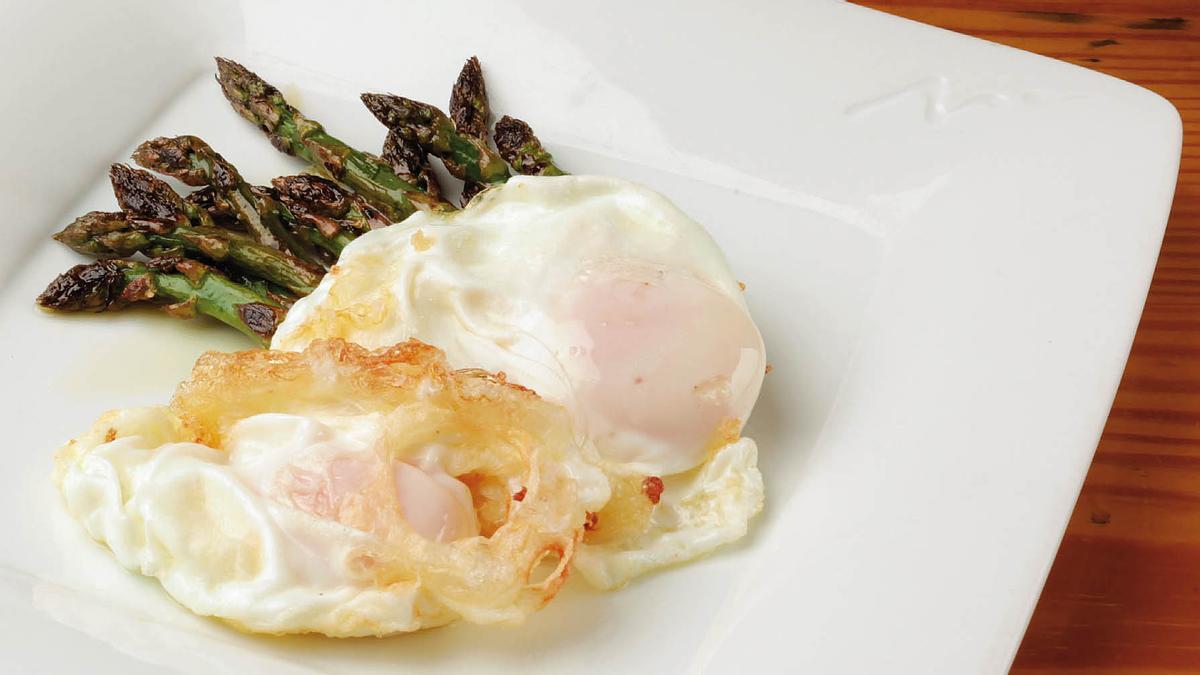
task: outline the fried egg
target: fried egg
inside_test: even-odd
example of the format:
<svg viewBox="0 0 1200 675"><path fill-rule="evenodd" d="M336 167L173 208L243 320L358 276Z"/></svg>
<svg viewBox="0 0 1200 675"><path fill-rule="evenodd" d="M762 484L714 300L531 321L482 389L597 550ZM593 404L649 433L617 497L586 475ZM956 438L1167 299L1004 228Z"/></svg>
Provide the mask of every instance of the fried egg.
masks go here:
<svg viewBox="0 0 1200 675"><path fill-rule="evenodd" d="M439 350L414 340L373 352L337 340L312 342L303 352L254 351L203 356L170 405L108 412L85 434L67 444L56 456L56 480L70 513L127 568L157 578L168 593L195 613L217 617L244 630L277 634L315 632L338 637L392 634L441 625L460 619L476 623L516 623L555 597L583 535L587 512L609 501L609 482L582 459L563 409L481 370L450 370Z"/></svg>
<svg viewBox="0 0 1200 675"><path fill-rule="evenodd" d="M492 370L568 409L579 443L609 478L614 499L602 509L589 513L588 532L578 558L581 574L597 585L612 588L649 569L696 557L741 536L763 501L753 441L738 438L761 388L766 363L764 345L722 252L706 231L663 197L637 184L608 177L569 176L565 177L519 177L481 193L460 213L417 213L403 223L368 233L351 243L315 292L294 305L271 343L275 349L299 350L317 338L339 338L376 348L414 337L443 348L451 365Z"/></svg>

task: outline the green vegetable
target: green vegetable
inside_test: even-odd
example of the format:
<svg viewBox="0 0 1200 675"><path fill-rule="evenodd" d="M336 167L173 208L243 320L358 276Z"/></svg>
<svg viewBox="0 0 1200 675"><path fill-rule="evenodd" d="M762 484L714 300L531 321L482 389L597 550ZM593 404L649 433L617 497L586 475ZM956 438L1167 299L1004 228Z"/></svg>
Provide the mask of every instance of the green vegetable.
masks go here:
<svg viewBox="0 0 1200 675"><path fill-rule="evenodd" d="M277 149L305 160L318 170L360 194L392 221L399 222L416 210L417 205L441 211L449 206L403 180L380 158L354 149L327 133L322 125L305 117L287 102L278 90L241 65L227 59L217 58L218 80L226 97L237 112L264 131Z"/></svg>
<svg viewBox="0 0 1200 675"><path fill-rule="evenodd" d="M495 142L503 158L519 173L525 175L536 175L557 176L566 174L554 164L551 154L546 151L527 123L509 116L504 116L495 124Z"/></svg>
<svg viewBox="0 0 1200 675"><path fill-rule="evenodd" d="M187 319L199 314L212 317L238 330L266 347L286 312L274 299L249 287L232 281L206 265L177 257L158 257L144 263L132 260L113 259L78 265L54 279L36 301L43 308L66 312L88 311L92 312L113 311L135 303L155 303L174 316Z"/></svg>

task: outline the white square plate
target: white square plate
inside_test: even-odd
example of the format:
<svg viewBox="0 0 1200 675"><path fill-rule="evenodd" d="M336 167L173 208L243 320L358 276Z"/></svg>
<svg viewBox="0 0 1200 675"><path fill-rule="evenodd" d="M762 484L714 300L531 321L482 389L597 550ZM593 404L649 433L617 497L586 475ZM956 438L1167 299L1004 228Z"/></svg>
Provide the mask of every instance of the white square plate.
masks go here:
<svg viewBox="0 0 1200 675"><path fill-rule="evenodd" d="M1118 382L1158 252L1178 164L1182 127L1172 106L1144 89L1068 65L839 3L602 2L334 3L299 0L210 3L82 0L7 4L2 27L0 203L7 222L0 264L5 448L0 484L0 639L6 667L42 672L185 672L616 671L1001 672L1007 667L1044 580ZM442 104L462 59L474 52L484 63L495 110L528 119L569 171L624 176L658 189L711 229L743 281L774 366L748 431L759 443L769 505L743 543L701 562L640 580L621 592L597 595L575 585L521 629L455 627L386 640L248 637L177 608L153 582L124 572L64 514L49 483L52 450L108 408L165 401L200 351L247 346L233 331L152 313L59 317L38 312L32 300L50 279L79 258L47 237L74 214L113 205L102 173L146 137L184 132L202 135L256 183L299 168L229 110L212 78L212 54L243 59L334 133L363 148L378 148L385 132L355 100L362 90L389 90Z"/></svg>

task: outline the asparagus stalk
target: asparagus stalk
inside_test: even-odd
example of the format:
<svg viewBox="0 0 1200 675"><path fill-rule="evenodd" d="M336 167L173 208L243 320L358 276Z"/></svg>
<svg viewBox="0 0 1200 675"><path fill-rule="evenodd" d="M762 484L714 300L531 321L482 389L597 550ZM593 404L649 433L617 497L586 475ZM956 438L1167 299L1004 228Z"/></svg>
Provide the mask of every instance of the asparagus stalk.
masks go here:
<svg viewBox="0 0 1200 675"><path fill-rule="evenodd" d="M297 175L274 178L272 184L274 193L285 206L290 218L307 232L315 244L337 255L354 238L372 229L389 225L388 221L361 196L345 191L332 181L314 175Z"/></svg>
<svg viewBox="0 0 1200 675"><path fill-rule="evenodd" d="M206 211L184 201L165 183L147 172L115 163L109 172L118 202L126 215L127 230L144 235L145 243L132 236L120 241L125 246L138 246L137 251L148 253L178 250L238 269L242 272L279 285L298 295L305 295L314 290L324 273L286 253L262 244L242 235L215 227ZM101 221L94 219L76 221L56 237L81 252L113 246L116 232L121 231L110 217ZM128 248L110 251L113 256L131 255ZM97 232L86 228L103 221L103 231Z"/></svg>
<svg viewBox="0 0 1200 675"><path fill-rule="evenodd" d="M236 283L245 286L254 292L266 297L284 309L289 309L300 298L290 291L275 284L270 283L256 277L251 277L235 272L231 274L226 274L227 278Z"/></svg>
<svg viewBox="0 0 1200 675"><path fill-rule="evenodd" d="M145 263L132 260L113 259L78 265L54 279L36 301L43 308L67 312L91 311L96 312L117 310L130 304L142 302L161 304L164 310L176 317L189 318L202 313L233 327L265 347L286 313L273 299L246 286L233 282L208 266L191 260L159 257Z"/></svg>
<svg viewBox="0 0 1200 675"><path fill-rule="evenodd" d="M389 130L382 151L382 159L389 164L400 178L416 186L434 198L441 199L441 187L428 161L427 153L417 143L406 140L394 132Z"/></svg>
<svg viewBox="0 0 1200 675"><path fill-rule="evenodd" d="M502 158L485 143L457 131L452 120L434 106L397 96L385 94L363 93L360 99L383 124L403 138L417 143L428 152L441 158L451 173L460 179L485 183L501 183L507 180L510 174Z"/></svg>
<svg viewBox="0 0 1200 675"><path fill-rule="evenodd" d="M536 175L557 176L566 174L554 164L551 154L546 151L527 123L506 115L496 122L495 129L495 143L501 155L518 173L525 175Z"/></svg>
<svg viewBox="0 0 1200 675"><path fill-rule="evenodd" d="M392 221L398 222L414 212L418 205L425 208L443 209L448 206L399 177L387 163L373 155L355 150L326 132L322 125L305 117L287 102L278 90L244 67L228 59L217 58L218 80L227 99L240 115L263 130L278 150L298 157L360 194Z"/></svg>
<svg viewBox="0 0 1200 675"><path fill-rule="evenodd" d="M251 237L260 243L286 251L305 262L328 269L328 261L309 241L291 232L284 224L280 206L268 193L255 191L241 176L235 167L198 137L186 135L171 138L161 137L142 143L133 154L134 160L142 167L174 177L188 185L209 187L213 192L213 201L220 204L221 209L233 213Z"/></svg>
<svg viewBox="0 0 1200 675"><path fill-rule="evenodd" d="M479 141L486 149L490 139L489 123L490 119L490 110L480 63L477 57L473 56L464 64L453 87L449 105L449 115L458 133ZM464 185L462 197L462 206L466 205L472 197L484 188L485 184L475 181L467 180Z"/></svg>

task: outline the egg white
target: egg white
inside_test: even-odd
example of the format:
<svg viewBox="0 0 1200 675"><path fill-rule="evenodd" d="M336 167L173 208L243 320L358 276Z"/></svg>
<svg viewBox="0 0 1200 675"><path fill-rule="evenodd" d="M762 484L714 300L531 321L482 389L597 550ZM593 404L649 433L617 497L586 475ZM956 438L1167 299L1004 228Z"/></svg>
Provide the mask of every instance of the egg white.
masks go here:
<svg viewBox="0 0 1200 675"><path fill-rule="evenodd" d="M247 472L245 462L254 458L179 440L177 419L164 407L121 410L106 416L102 426L132 432L107 442L95 437L81 439L59 465L59 485L68 510L95 540L105 544L122 566L159 579L167 593L197 614L219 616L247 630L272 633L315 632L344 636L379 635L440 625L455 619L455 614L432 603L422 603L418 585L373 588L352 578L344 565L351 551L369 542L369 535L335 522L308 517L265 497L255 481L272 474L265 471ZM285 437L234 433L235 445L270 447L284 452L298 450ZM361 420L352 434L339 434L339 441L351 444L376 432L370 420Z"/></svg>
<svg viewBox="0 0 1200 675"><path fill-rule="evenodd" d="M697 558L745 536L749 522L763 508L764 496L762 477L757 468L757 447L752 439L743 438L719 449L712 458L693 471L668 477L659 503L653 510L648 528L635 542L618 547L600 544L582 546L573 562L574 567L591 585L605 589L619 588L643 573Z"/></svg>

